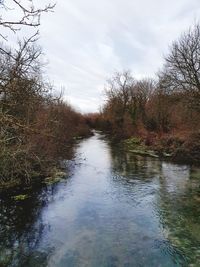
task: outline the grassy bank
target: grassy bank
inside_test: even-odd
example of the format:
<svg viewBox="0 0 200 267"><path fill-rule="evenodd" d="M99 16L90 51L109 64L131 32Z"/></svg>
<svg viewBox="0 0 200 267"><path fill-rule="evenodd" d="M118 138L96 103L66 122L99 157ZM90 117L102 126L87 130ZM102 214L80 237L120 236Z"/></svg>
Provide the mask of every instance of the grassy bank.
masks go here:
<svg viewBox="0 0 200 267"><path fill-rule="evenodd" d="M151 134L151 139L148 135L148 137L133 137L126 139L122 141L125 149L130 152L141 155L159 158L172 161L178 163L190 164L191 165L200 166L200 133L193 133L189 135L186 139L179 138L176 136L168 135L162 136L164 137L159 137L155 134Z"/></svg>

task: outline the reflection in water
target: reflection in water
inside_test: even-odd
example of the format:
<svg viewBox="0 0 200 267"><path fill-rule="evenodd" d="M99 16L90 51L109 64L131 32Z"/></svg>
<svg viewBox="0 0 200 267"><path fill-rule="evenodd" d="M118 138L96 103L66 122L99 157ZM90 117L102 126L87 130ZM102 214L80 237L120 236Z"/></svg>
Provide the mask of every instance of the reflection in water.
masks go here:
<svg viewBox="0 0 200 267"><path fill-rule="evenodd" d="M162 179L160 179L160 187L159 194L157 197L158 211L162 225L164 231L165 229L166 236L173 246L177 247L184 257L185 261L189 263L194 263L190 266L200 266L200 219L200 179L193 179L190 175L190 169L186 167L182 167L174 165L163 163Z"/></svg>
<svg viewBox="0 0 200 267"><path fill-rule="evenodd" d="M1 221L0 230L0 266L26 266L26 262L29 257L32 256L32 253L40 240L44 226L39 219L36 224L35 221L39 218L42 205L42 203L37 201L37 198L32 197L32 198L26 201L19 204L15 201L11 199L9 201L2 199L0 202L1 211L0 214L0 223Z"/></svg>
<svg viewBox="0 0 200 267"><path fill-rule="evenodd" d="M0 203L1 207L0 214L0 266L32 266L66 267L86 266L91 267L138 266L161 267L176 266L200 266L200 181L188 166L180 166L145 157L137 156L131 153L126 153L119 147L112 147L102 135L96 134L95 136L81 142L77 147L77 161L79 161L70 177L59 184L38 190L27 200L16 202L9 198L1 198Z"/></svg>

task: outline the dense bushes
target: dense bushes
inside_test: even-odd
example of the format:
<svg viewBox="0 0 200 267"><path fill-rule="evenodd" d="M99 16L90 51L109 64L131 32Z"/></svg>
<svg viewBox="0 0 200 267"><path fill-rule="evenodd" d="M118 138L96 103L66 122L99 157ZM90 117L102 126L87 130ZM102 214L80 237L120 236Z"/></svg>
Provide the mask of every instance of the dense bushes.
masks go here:
<svg viewBox="0 0 200 267"><path fill-rule="evenodd" d="M86 136L89 130L82 115L77 112L68 104L64 103L60 97L54 97L51 86L45 81L42 75L42 65L40 60L41 54L41 50L36 44L34 37L19 43L19 50L5 49L1 55L0 62L0 143L0 185L8 185L22 183L29 183L35 178L48 176L53 167L57 166L59 159L68 157L70 152L69 145L76 136Z"/></svg>
<svg viewBox="0 0 200 267"><path fill-rule="evenodd" d="M94 115L88 115L89 124L110 133L115 140L120 140L130 138L134 136L142 138L144 144L155 150L160 155L170 155L175 161L200 164L200 148L198 144L199 131L200 127L200 112L190 107L187 102L187 96L188 92L182 91L181 92L173 91L162 88L159 81L148 84L149 80L138 81L130 77L128 79L131 83L127 82L127 71L124 73L116 73L119 83L107 88L107 101L103 108L101 113ZM146 87L141 94L141 83Z"/></svg>
<svg viewBox="0 0 200 267"><path fill-rule="evenodd" d="M198 132L196 133L192 133L188 138L175 152L173 156L174 160L178 161L179 162L183 162L196 164L200 164L200 133Z"/></svg>

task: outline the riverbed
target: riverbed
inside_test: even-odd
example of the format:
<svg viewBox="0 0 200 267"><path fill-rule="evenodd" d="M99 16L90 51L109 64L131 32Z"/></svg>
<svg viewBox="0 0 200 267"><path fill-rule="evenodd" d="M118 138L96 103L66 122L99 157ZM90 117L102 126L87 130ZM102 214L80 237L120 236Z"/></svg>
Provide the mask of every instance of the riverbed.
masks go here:
<svg viewBox="0 0 200 267"><path fill-rule="evenodd" d="M79 142L75 149L75 160L70 164L67 176L60 182L40 188L25 199L17 201L11 197L0 197L0 266L31 267L141 267L200 266L200 181L199 170L186 165L177 165L154 158L135 155L124 151L119 145L113 146L103 134L96 132L94 136Z"/></svg>

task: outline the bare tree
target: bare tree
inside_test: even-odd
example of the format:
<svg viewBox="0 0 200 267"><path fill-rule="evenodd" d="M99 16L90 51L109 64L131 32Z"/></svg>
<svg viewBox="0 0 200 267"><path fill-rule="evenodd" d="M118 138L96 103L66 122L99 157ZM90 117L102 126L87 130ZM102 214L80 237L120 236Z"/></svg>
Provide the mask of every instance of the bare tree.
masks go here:
<svg viewBox="0 0 200 267"><path fill-rule="evenodd" d="M137 88L137 92L143 102L147 102L153 93L154 93L156 85L156 81L154 79L150 78L144 78L138 81L137 82L135 87Z"/></svg>
<svg viewBox="0 0 200 267"><path fill-rule="evenodd" d="M122 111L123 113L126 111L127 105L130 99L130 89L133 85L134 84L134 80L132 76L131 75L130 71L123 71L122 73L118 72L116 72L112 78L108 80L108 86L106 89L106 94L109 100L110 99L118 99L119 101L122 105Z"/></svg>
<svg viewBox="0 0 200 267"><path fill-rule="evenodd" d="M146 121L146 105L150 98L154 92L156 87L156 81L150 78L144 78L142 79L137 81L133 87L132 85L131 92L131 99L130 103L132 108L133 115L141 117L141 118L144 124Z"/></svg>
<svg viewBox="0 0 200 267"><path fill-rule="evenodd" d="M187 96L193 108L200 110L200 25L196 24L195 26L191 28L180 37L180 39L172 44L170 54L165 58L166 62L163 71L159 75L160 77L161 87L167 87L170 92L170 90L183 91L187 93Z"/></svg>
<svg viewBox="0 0 200 267"><path fill-rule="evenodd" d="M13 121L12 126L14 129L17 125L21 127L26 128L34 114L34 110L36 110L41 102L44 94L45 94L45 87L42 82L41 75L41 65L39 60L41 53L41 48L36 45L35 42L34 37L22 41L24 42L19 42L19 48L15 50L13 49L8 50L10 54L2 54L1 58L0 67L0 105L1 113L0 117L4 122L11 120ZM7 122L3 125L7 127Z"/></svg>
<svg viewBox="0 0 200 267"><path fill-rule="evenodd" d="M4 19L1 15L0 18L0 26L7 28L13 32L15 33L20 30L23 26L27 26L37 28L40 24L41 13L52 11L55 6L55 4L51 4L49 3L46 5L42 7L37 8L34 3L34 0L10 0L10 5L8 0L0 0L0 8L4 9L5 12L12 13L9 11L15 10L19 13L18 18L14 20L10 18L9 20L9 16L8 14L8 19ZM7 39L5 35L0 34L3 39Z"/></svg>

